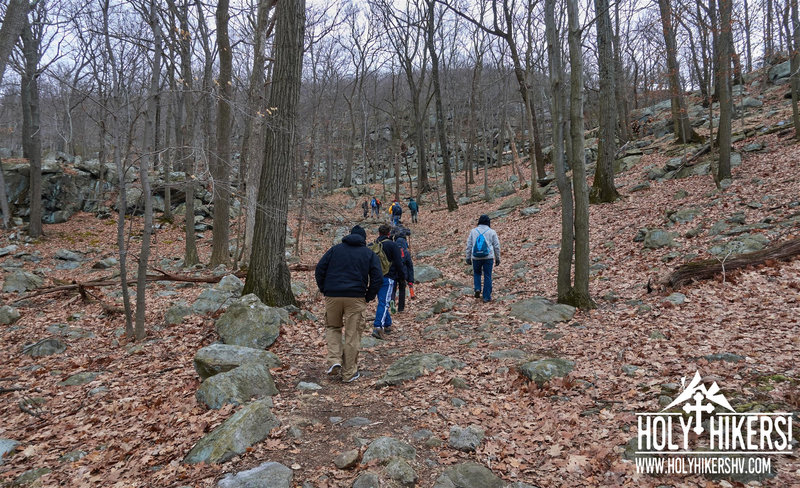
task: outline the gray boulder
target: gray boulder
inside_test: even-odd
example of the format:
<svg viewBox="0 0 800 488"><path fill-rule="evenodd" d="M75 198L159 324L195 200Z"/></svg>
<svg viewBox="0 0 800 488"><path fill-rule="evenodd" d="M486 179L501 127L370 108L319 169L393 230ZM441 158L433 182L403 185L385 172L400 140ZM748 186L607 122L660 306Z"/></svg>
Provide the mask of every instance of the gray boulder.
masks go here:
<svg viewBox="0 0 800 488"><path fill-rule="evenodd" d="M18 270L6 276L3 286L2 291L6 293L11 292L19 292L19 293L35 289L41 286L44 282L42 278L32 273L21 270Z"/></svg>
<svg viewBox="0 0 800 488"><path fill-rule="evenodd" d="M17 245L11 245L1 248L0 249L0 257L3 257L13 253L17 251L18 247Z"/></svg>
<svg viewBox="0 0 800 488"><path fill-rule="evenodd" d="M484 429L477 425L471 425L465 428L457 426L452 426L450 429L449 438L448 442L450 446L458 450L468 452L475 451L482 441L484 439L485 433Z"/></svg>
<svg viewBox="0 0 800 488"><path fill-rule="evenodd" d="M57 259L67 261L81 262L83 258L79 253L65 249L60 249L55 253L54 258Z"/></svg>
<svg viewBox="0 0 800 488"><path fill-rule="evenodd" d="M5 458L10 457L13 453L16 448L20 443L18 441L10 439L0 439L0 467L3 463Z"/></svg>
<svg viewBox="0 0 800 488"><path fill-rule="evenodd" d="M212 376L232 370L246 363L255 363L262 364L269 368L281 367L281 362L277 355L269 351L234 345L215 343L200 349L194 357L194 367L199 376L204 380Z"/></svg>
<svg viewBox="0 0 800 488"><path fill-rule="evenodd" d="M293 473L291 469L277 462L266 462L254 468L234 474L228 474L218 482L217 488L291 488L292 485Z"/></svg>
<svg viewBox="0 0 800 488"><path fill-rule="evenodd" d="M255 294L249 294L231 304L228 309L216 322L215 327L224 343L260 349L265 349L274 343L279 335L281 324L285 322L283 316L277 309L264 305Z"/></svg>
<svg viewBox="0 0 800 488"><path fill-rule="evenodd" d="M507 484L489 469L483 465L473 462L467 462L447 468L442 475L438 478L432 488L504 488Z"/></svg>
<svg viewBox="0 0 800 488"><path fill-rule="evenodd" d="M119 265L118 259L114 257L109 257L96 262L92 267L92 269L106 269L113 268Z"/></svg>
<svg viewBox="0 0 800 488"><path fill-rule="evenodd" d="M678 292L674 292L664 299L664 302L667 302L675 306L682 305L685 301L687 297L683 294Z"/></svg>
<svg viewBox="0 0 800 488"><path fill-rule="evenodd" d="M741 106L745 108L757 108L763 106L763 101L760 100L752 97L745 97L741 102Z"/></svg>
<svg viewBox="0 0 800 488"><path fill-rule="evenodd" d="M412 446L408 444L390 437L380 437L372 442L365 451L362 458L362 464L366 464L373 460L384 462L392 458L397 457L405 459L412 460L416 457L416 449Z"/></svg>
<svg viewBox="0 0 800 488"><path fill-rule="evenodd" d="M674 212L669 215L669 220L674 223L678 224L682 224L687 223L691 221L696 217L703 214L702 210L695 208L683 208L679 210Z"/></svg>
<svg viewBox="0 0 800 488"><path fill-rule="evenodd" d="M443 312L448 311L452 309L454 305L453 301L446 297L439 297L434 303L432 309L433 314L439 314Z"/></svg>
<svg viewBox="0 0 800 488"><path fill-rule="evenodd" d="M58 383L61 386L78 386L82 385L87 384L95 380L102 372L83 371L72 375L62 382Z"/></svg>
<svg viewBox="0 0 800 488"><path fill-rule="evenodd" d="M548 358L524 363L518 366L520 372L530 380L534 382L540 387L545 383L553 378L559 377L563 377L570 373L574 368L576 362L560 358Z"/></svg>
<svg viewBox="0 0 800 488"><path fill-rule="evenodd" d="M238 296L230 292L214 288L210 288L202 291L192 306L192 310L196 313L202 315L215 312L221 309L226 309Z"/></svg>
<svg viewBox="0 0 800 488"><path fill-rule="evenodd" d="M353 449L348 451L343 452L336 456L333 461L335 466L340 469L349 469L355 467L358 461L360 455L360 451L357 449Z"/></svg>
<svg viewBox="0 0 800 488"><path fill-rule="evenodd" d="M441 367L447 370L460 369L466 366L465 363L437 353L413 353L398 360L390 365L383 377L375 383L377 387L396 385L400 384L405 381L412 380L429 372Z"/></svg>
<svg viewBox="0 0 800 488"><path fill-rule="evenodd" d="M40 357L63 353L66 349L66 345L56 338L46 338L32 344L25 345L22 350L22 353L34 357Z"/></svg>
<svg viewBox="0 0 800 488"><path fill-rule="evenodd" d="M415 486L418 479L418 475L406 460L395 458L390 460L385 469L386 475L393 480L404 486Z"/></svg>
<svg viewBox="0 0 800 488"><path fill-rule="evenodd" d="M16 308L7 305L3 305L5 306L0 307L0 325L9 325L15 323L21 316L19 312Z"/></svg>
<svg viewBox="0 0 800 488"><path fill-rule="evenodd" d="M244 284L237 276L230 274L223 277L218 284L214 287L215 289L227 292L237 296L240 296L244 288Z"/></svg>
<svg viewBox="0 0 800 488"><path fill-rule="evenodd" d="M540 213L540 208L535 206L530 206L532 207L527 207L523 209L520 211L522 215L527 216L531 216Z"/></svg>
<svg viewBox="0 0 800 488"><path fill-rule="evenodd" d="M556 304L543 297L532 297L532 298L513 303L510 310L511 315L523 321L545 323L561 322L571 320L575 312L575 308L569 305L563 304Z"/></svg>
<svg viewBox="0 0 800 488"><path fill-rule="evenodd" d="M732 255L743 254L758 251L764 249L769 243L769 239L765 236L761 234L743 234L725 243L713 246L709 251L712 255L722 258Z"/></svg>
<svg viewBox="0 0 800 488"><path fill-rule="evenodd" d="M505 200L497 209L512 209L520 206L525 203L525 199L520 195L516 195L512 197Z"/></svg>
<svg viewBox="0 0 800 488"><path fill-rule="evenodd" d="M366 471L359 475L357 479L353 482L352 488L380 488L380 480L377 474L372 472Z"/></svg>
<svg viewBox="0 0 800 488"><path fill-rule="evenodd" d="M229 371L217 374L205 379L197 390L196 395L198 402L202 403L213 409L217 409L228 403L239 405L246 403L252 399L275 395L278 391L268 367L259 363L246 363Z"/></svg>
<svg viewBox="0 0 800 488"><path fill-rule="evenodd" d="M426 265L420 265L414 267L414 278L416 283L420 283L431 282L442 278L443 274L440 270L432 266Z"/></svg>
<svg viewBox="0 0 800 488"><path fill-rule="evenodd" d="M250 447L266 438L272 429L280 426L280 422L272 413L270 407L271 399L251 401L213 431L197 442L184 459L185 463L194 464L202 462L211 463L222 463L246 451Z"/></svg>
<svg viewBox="0 0 800 488"><path fill-rule="evenodd" d="M779 79L788 77L791 73L790 61L786 61L770 68L768 72L769 81L774 82Z"/></svg>
<svg viewBox="0 0 800 488"><path fill-rule="evenodd" d="M644 247L650 249L657 249L662 247L674 245L672 234L666 231L657 229L647 231L644 237Z"/></svg>
<svg viewBox="0 0 800 488"><path fill-rule="evenodd" d="M188 306L185 302L179 302L169 308L165 314L164 320L167 325L171 325L180 324L185 316L192 314L192 308Z"/></svg>

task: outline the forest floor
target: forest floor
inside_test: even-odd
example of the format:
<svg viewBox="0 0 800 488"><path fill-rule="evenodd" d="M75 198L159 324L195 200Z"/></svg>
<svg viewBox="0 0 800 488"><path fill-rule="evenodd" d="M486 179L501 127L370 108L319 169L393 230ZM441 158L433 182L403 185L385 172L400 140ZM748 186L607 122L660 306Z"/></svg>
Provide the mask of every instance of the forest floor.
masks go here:
<svg viewBox="0 0 800 488"><path fill-rule="evenodd" d="M283 424L268 439L222 465L184 465L180 460L201 437L230 416L235 407L209 410L194 399L200 381L192 364L195 351L217 340L213 316L188 315L179 325L164 326L164 312L180 299L192 303L205 286L152 282L147 291L147 340L136 344L123 335L124 318L70 293L44 295L16 303L18 294L3 293L2 303L17 306L23 317L14 325L0 327L0 438L20 440L16 453L0 465L0 482L9 483L31 468L50 468L37 482L40 486L213 486L224 474L241 471L272 460L294 469L294 486L349 487L362 470L381 471L371 464L340 471L331 462L337 454L363 445L362 440L388 436L411 443L417 450L418 486L430 487L446 467L469 459L485 465L503 479L541 486L732 486L729 482L688 475L656 477L637 473L635 464L624 458L625 446L636 434L636 413L658 411L665 387L699 371L707 384L716 381L735 408L797 413L800 408L800 261L774 262L683 287L686 301L678 306L664 300L671 291L657 284L687 258L707 258L714 239L707 229L740 213L748 224L769 220L787 223L762 231L773 243L800 236L798 220L800 145L774 134L757 138L768 150L744 154L730 187L718 192L710 175L652 183L646 191L626 191L645 180L643 167L662 166L669 158L656 151L616 179L624 198L613 204L593 205L590 212L591 256L594 267L589 290L599 306L564 323L526 325L509 314L511 304L535 295L555 300L561 212L557 194L538 204L540 213L526 217L518 210L491 222L501 241L502 263L494 271L494 300L487 304L458 292L471 286L471 273L463 261L465 238L481 214L497 209L505 200L528 194L528 188L491 203L475 201L449 213L436 203L435 192L422 200L419 224L411 224L411 252L436 251L432 256L415 259L415 265L432 265L443 272L443 280L416 284L416 296L395 319L394 333L384 343L363 350L359 361L364 377L348 385L325 376L324 306L311 271L293 271L292 278L310 290L297 298L319 320L294 319L271 348L285 364L272 372L279 390L273 411ZM47 285L109 277L112 272L89 269L93 262L115 254L115 222L80 213L65 224L45 226L45 238L19 249L42 260L35 262L6 255L0 262L17 259L26 270L47 269ZM378 389L373 386L391 363L413 352L437 352L467 363L463 370L436 370L401 385ZM572 374L538 388L524 381L515 366L520 362L494 353L510 350L576 361ZM92 333L90 337L67 337L64 354L35 358L21 354L22 346L50 336L55 323ZM353 198L339 192L315 203L315 219L349 227L360 222L360 207L344 210ZM166 225L155 236L153 266L182 257L181 226ZM332 242L332 232L307 223L299 262L312 268ZM763 486L800 486L800 461L795 454L772 457L776 476L762 481ZM447 446L450 427L479 424L487 436L475 452L462 452ZM633 239L640 228L662 228L675 233L676 248L646 249ZM54 255L59 248L84 252L86 258L78 270L57 270ZM668 224L669 211L686 208L702 210L692 222ZM78 386L59 385L74 373L101 372L94 381ZM439 297L456 296L452 310L442 314L428 313ZM100 301L119 304L116 286L94 291ZM412 438L419 429L429 429L442 443L421 443ZM508 179L509 166L489 170L493 183ZM367 417L367 425L346 427L335 418ZM201 258L208 262L211 232L199 241ZM323 388L313 393L296 388L299 381L316 382ZM709 360L706 356L727 353L743 357L737 361ZM374 238L378 222L367 219L368 239ZM468 387L456 389L450 380L462 377ZM0 235L0 245L12 244L8 230ZM685 234L699 225L705 229L693 238ZM82 450L78 460L64 459L63 455ZM134 264L138 240L131 238Z"/></svg>

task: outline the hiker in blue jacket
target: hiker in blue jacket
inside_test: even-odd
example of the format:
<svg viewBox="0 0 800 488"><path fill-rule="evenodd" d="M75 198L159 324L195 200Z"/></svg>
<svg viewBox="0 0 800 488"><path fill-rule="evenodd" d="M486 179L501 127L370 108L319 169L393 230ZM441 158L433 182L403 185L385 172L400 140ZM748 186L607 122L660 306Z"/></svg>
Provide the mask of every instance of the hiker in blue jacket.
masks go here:
<svg viewBox="0 0 800 488"><path fill-rule="evenodd" d="M474 291L475 298L481 298L481 291L484 302L490 302L492 291L492 266L500 264L500 243L496 232L490 228L490 218L486 215L480 215L478 222L478 226L470 231L467 239L465 251L466 263L473 265ZM481 275L483 275L483 287L481 287Z"/></svg>
<svg viewBox="0 0 800 488"><path fill-rule="evenodd" d="M375 318L373 324L373 337L380 339L384 339L386 334L391 333L392 321L390 306L395 285L399 281L405 280L405 276L400 249L397 244L390 239L391 225L384 224L379 227L379 236L377 241L381 246L391 265L388 271L383 277L383 282L378 294L378 303Z"/></svg>
<svg viewBox="0 0 800 488"><path fill-rule="evenodd" d="M409 200L408 205L411 215L411 220L413 223L417 223L417 216L419 208L418 204L414 199L413 197Z"/></svg>
<svg viewBox="0 0 800 488"><path fill-rule="evenodd" d="M412 258L407 238L411 235L411 231L407 228L400 225L393 229L392 234L393 239L400 249L402 262L404 267L405 280L399 282L398 291L399 299L397 303L397 312L403 312L405 308L406 288L408 287L410 293L410 297L413 298L414 271Z"/></svg>

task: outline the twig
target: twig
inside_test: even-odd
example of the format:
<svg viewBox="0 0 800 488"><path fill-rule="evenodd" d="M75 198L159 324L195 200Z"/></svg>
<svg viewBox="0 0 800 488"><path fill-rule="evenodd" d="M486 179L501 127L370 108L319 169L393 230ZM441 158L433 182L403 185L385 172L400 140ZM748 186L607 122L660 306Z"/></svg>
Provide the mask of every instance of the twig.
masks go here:
<svg viewBox="0 0 800 488"><path fill-rule="evenodd" d="M18 391L22 391L28 389L24 387L11 387L9 388L0 388L0 394L9 392Z"/></svg>

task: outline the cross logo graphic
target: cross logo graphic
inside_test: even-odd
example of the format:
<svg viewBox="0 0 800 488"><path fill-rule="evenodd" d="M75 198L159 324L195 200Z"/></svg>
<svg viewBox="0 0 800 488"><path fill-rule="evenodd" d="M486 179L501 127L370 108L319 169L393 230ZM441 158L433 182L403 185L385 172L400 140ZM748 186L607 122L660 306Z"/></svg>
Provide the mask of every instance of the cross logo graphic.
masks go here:
<svg viewBox="0 0 800 488"><path fill-rule="evenodd" d="M702 392L698 391L692 396L696 403L692 404L688 403L684 404L683 409L687 414L695 413L695 426L693 430L696 434L700 435L704 430L701 424L702 422L702 412L710 413L714 411L715 407L712 403L702 404L706 396Z"/></svg>
<svg viewBox="0 0 800 488"><path fill-rule="evenodd" d="M710 387L706 387L703 383L699 372L695 372L693 379L685 389L669 404L662 411L668 410L676 406L682 405L682 410L688 414L694 413L694 424L693 431L699 435L705 430L702 426L702 413L711 414L718 406L725 408L731 412L735 412L723 394L720 393L720 388L715 381ZM710 403L703 403L707 400Z"/></svg>

